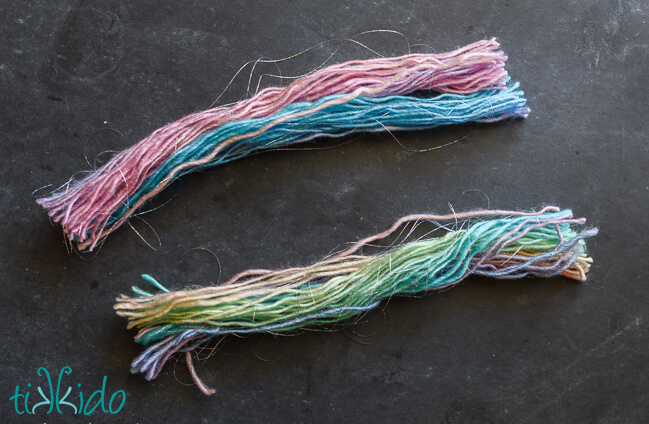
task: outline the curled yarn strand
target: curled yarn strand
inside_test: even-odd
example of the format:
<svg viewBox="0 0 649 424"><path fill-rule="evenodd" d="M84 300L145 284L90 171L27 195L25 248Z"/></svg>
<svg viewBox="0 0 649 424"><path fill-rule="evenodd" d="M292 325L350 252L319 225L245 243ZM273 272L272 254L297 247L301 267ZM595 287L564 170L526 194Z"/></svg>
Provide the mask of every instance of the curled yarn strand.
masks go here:
<svg viewBox="0 0 649 424"><path fill-rule="evenodd" d="M138 328L136 341L147 347L132 363L132 371L144 373L147 379L154 379L172 354L185 351L187 361L191 361L190 352L214 338L230 334L242 335L262 332L284 333L301 329L344 322L376 307L383 301L396 295L409 295L445 289L458 284L470 275L483 275L501 279L521 278L526 276L547 277L560 275L580 281L584 280L592 262L586 252L585 240L597 233L597 229L586 229L578 232L576 227L585 224L585 218L574 218L571 211L550 206L533 213L506 211L476 211L447 215L410 215L399 220L386 231L361 240L339 253L309 266L277 270L250 270L237 275L222 285L191 290L163 291L153 295L135 287L136 297L119 296L115 305L117 314L128 319L128 328ZM363 246L392 234L404 223L428 221L448 232L444 236L402 243L375 255L356 254ZM189 364L191 373L203 393L212 390L203 384ZM450 220L457 221L453 229L439 223Z"/></svg>

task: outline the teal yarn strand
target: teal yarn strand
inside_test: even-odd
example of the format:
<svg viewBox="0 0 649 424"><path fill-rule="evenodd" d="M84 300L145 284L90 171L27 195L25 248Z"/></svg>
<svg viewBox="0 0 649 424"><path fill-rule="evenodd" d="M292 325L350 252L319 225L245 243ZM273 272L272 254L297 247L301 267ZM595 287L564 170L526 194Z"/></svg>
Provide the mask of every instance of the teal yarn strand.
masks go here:
<svg viewBox="0 0 649 424"><path fill-rule="evenodd" d="M489 123L511 118L525 118L530 112L518 83L511 83L503 90L486 90L468 94L443 94L433 97L399 96L369 97L353 94L328 96L313 102L298 102L290 104L275 114L268 117L228 122L201 136L173 154L144 180L136 191L110 215L102 215L100 226L93 221L92 230L88 230L88 241L79 244L81 250L97 242L118 227L146 201L156 195L177 178L185 174L224 164L260 151L281 148L325 137L334 138L360 132L377 132L401 130L419 130L469 122ZM100 228L105 228L101 235L95 233Z"/></svg>
<svg viewBox="0 0 649 424"><path fill-rule="evenodd" d="M529 112L523 92L518 90L519 84L514 83L504 90L488 90L467 95L445 94L430 98L407 96L392 96L375 98L359 97L318 110L322 106L344 96L329 96L312 103L302 102L291 104L278 113L270 117L230 122L202 136L173 155L150 176L128 202L115 212L107 222L108 227L123 217L144 196L181 175L224 164L250 155L260 151L285 147L323 137L336 138L359 132L374 132L430 129L440 126L472 122L493 122L513 117L526 117ZM234 143L228 144L228 140L258 131L280 119L302 113L307 113L279 123L254 136L242 138ZM207 162L193 165L197 162L201 162L222 146L224 147Z"/></svg>
<svg viewBox="0 0 649 424"><path fill-rule="evenodd" d="M60 224L67 239L80 250L92 251L173 180L186 173L221 164L266 149L273 149L322 137L339 137L359 131L387 131L397 129L413 130L470 121L490 122L511 117L525 117L529 111L522 96L514 87L507 88L508 74L504 67L507 58L492 37L442 54L408 54L401 56L348 61L313 70L287 85L266 88L239 102L189 114L154 131L144 139L113 156L107 163L80 179L72 178L37 201L48 213L53 222ZM421 99L421 93L447 93L435 98Z"/></svg>
<svg viewBox="0 0 649 424"><path fill-rule="evenodd" d="M536 213L525 213L501 211L481 211L445 216L424 216L406 217L399 221L387 232L362 240L343 252L307 267L275 271L247 271L216 287L179 291L166 291L153 295L137 289L135 298L120 296L115 306L118 315L128 318L128 327L140 330L135 340L148 348L132 363L133 372L143 372L149 380L155 378L171 355L177 351L190 352L213 338L230 334L281 333L344 322L376 307L384 300L394 296L418 294L447 288L457 284L472 274L496 278L549 277L560 275L583 281L592 261L586 254L585 239L596 234L597 229L588 229L578 232L576 227L585 223L584 218L574 219L571 211L550 207ZM360 248L393 232L404 222L426 220L433 222L458 218L458 224L443 236L403 243L376 255L361 255L357 253ZM204 387L189 365L199 387ZM496 214L497 218L485 219Z"/></svg>

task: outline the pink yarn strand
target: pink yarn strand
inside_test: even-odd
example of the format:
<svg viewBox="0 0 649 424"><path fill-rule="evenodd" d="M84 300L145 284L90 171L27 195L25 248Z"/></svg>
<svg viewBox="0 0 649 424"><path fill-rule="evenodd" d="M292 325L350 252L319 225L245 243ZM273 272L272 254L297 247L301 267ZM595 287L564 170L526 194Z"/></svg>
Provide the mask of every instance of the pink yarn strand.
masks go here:
<svg viewBox="0 0 649 424"><path fill-rule="evenodd" d="M466 94L482 90L504 88L507 74L503 67L507 58L494 39L480 41L451 52L442 54L412 54L398 57L346 62L322 69L298 79L286 87L273 87L265 89L249 99L233 104L188 115L155 131L145 139L118 154L102 167L76 183L63 187L49 196L36 200L40 205L49 210L49 216L62 226L68 238L91 250L104 237L122 223L108 230L106 226L112 214L125 204L149 176L179 149L184 147L200 136L228 122L270 116L292 103L304 101L312 102L326 96L351 93L361 88L372 96L405 95L418 90L432 90L445 93Z"/></svg>

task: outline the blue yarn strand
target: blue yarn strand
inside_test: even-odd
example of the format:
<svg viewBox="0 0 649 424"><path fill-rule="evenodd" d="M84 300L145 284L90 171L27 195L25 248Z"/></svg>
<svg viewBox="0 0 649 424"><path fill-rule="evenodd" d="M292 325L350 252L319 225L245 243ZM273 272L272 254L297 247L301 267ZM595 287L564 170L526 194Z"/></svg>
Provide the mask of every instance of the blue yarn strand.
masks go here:
<svg viewBox="0 0 649 424"><path fill-rule="evenodd" d="M306 142L321 137L336 138L359 132L373 132L429 129L441 126L472 122L493 122L513 117L526 117L529 112L523 91L518 90L519 83L512 83L504 90L486 90L467 95L443 94L429 98L409 96L391 96L375 98L358 97L344 103L332 105L309 114L278 123L260 134L239 140L223 150L209 163L180 171L171 178L216 166L253 154L262 150L275 149ZM141 186L128 202L115 212L108 221L108 226L120 219L140 198L153 190L168 177L170 172L179 165L201 159L209 155L217 146L230 138L256 132L281 117L314 109L325 103L342 97L340 94L323 98L313 103L301 102L291 104L273 116L227 123L202 136L178 151L159 167Z"/></svg>

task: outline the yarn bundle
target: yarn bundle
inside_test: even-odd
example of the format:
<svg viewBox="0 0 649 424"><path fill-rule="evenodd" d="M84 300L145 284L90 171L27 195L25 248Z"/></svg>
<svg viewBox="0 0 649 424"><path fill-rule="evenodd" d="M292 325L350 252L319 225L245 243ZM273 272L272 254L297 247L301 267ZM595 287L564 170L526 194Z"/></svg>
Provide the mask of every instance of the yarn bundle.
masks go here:
<svg viewBox="0 0 649 424"><path fill-rule="evenodd" d="M76 182L68 182L37 202L47 210L53 221L60 224L69 240L77 243L78 249L91 251L108 235L122 225L143 205L181 175L228 162L262 150L278 148L306 142L319 137L341 137L352 133L425 129L466 122L493 122L509 118L526 117L529 112L517 83L508 83L509 78L504 68L506 57L494 39L477 42L446 54L411 54L399 57L347 62L318 70L295 81L288 86L266 88L250 98L237 103L189 115L156 131L137 144L119 153L102 167Z"/></svg>
<svg viewBox="0 0 649 424"><path fill-rule="evenodd" d="M522 278L526 276L547 277L561 275L584 282L592 260L587 256L585 239L597 234L597 229L577 230L585 222L585 218L574 218L571 211L547 206L542 211L530 213L488 210L446 215L414 215L403 217L386 231L359 241L347 249L310 266L278 270L247 270L218 286L189 290L169 291L149 276L142 276L161 291L155 294L134 287L135 297L119 296L114 307L118 315L128 319L128 328L138 328L136 341L148 348L132 362L132 371L144 373L147 379L153 379L159 374L165 362L176 352L184 352L191 373L199 388L208 395L215 392L199 380L192 365L191 352L216 337L270 332L285 333L304 328L342 323L376 307L383 301L394 296L418 294L447 288L456 285L470 275L482 275L500 279ZM443 236L399 243L383 252L372 255L358 254L361 248L396 232L402 225L411 222L426 223L446 232Z"/></svg>

